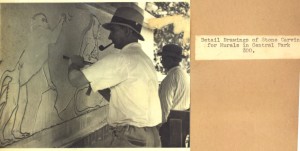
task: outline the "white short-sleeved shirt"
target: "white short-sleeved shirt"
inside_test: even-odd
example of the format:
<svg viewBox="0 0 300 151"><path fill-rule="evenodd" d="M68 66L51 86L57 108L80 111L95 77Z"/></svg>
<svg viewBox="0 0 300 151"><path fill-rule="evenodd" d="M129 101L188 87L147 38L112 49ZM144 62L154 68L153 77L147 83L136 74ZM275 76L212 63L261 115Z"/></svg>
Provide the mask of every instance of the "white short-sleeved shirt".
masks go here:
<svg viewBox="0 0 300 151"><path fill-rule="evenodd" d="M93 91L101 90L107 88L111 88L111 94L108 117L107 118L108 124L112 126L127 125L131 125L139 127L150 127L158 125L162 120L162 114L160 102L158 94L158 82L156 72L153 64L149 57L144 53L139 43L132 43L125 46L119 53L115 53L108 55L91 66L82 70L83 73L90 83Z"/></svg>
<svg viewBox="0 0 300 151"><path fill-rule="evenodd" d="M182 111L186 110L190 108L190 78L188 74L179 66L177 66L172 68L168 71L167 75L161 83L159 90L159 95L161 102L162 109L162 113L163 117L162 118L163 122L166 122L171 109L172 110L175 110Z"/></svg>

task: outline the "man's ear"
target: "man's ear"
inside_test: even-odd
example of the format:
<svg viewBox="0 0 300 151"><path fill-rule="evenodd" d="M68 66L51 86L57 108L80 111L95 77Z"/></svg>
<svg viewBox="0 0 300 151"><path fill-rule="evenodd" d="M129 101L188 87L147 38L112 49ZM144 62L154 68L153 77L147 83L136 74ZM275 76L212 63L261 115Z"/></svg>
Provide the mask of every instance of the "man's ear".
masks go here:
<svg viewBox="0 0 300 151"><path fill-rule="evenodd" d="M128 37L132 37L132 38L136 39L136 42L138 40L138 36L136 32L135 32L131 29L127 27L124 27L124 31L126 36Z"/></svg>
<svg viewBox="0 0 300 151"><path fill-rule="evenodd" d="M133 30L127 27L125 27L125 32L127 36L131 36L133 34Z"/></svg>

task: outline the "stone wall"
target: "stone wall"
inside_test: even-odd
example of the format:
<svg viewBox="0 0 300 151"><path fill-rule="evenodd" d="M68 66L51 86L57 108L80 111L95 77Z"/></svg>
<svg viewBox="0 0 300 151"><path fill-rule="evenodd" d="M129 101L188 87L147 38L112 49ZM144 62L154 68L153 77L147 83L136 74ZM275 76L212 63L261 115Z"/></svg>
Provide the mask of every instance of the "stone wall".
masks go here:
<svg viewBox="0 0 300 151"><path fill-rule="evenodd" d="M87 61L94 62L100 59L110 53L118 51L112 46L102 52L98 50L98 45L106 45L111 42L107 39L109 32L101 27L102 23L109 22L112 16L111 12L106 11L100 8L114 8L110 3L98 3L96 8L94 5L80 3L76 4L70 3L60 4L52 3L50 4L1 4L1 30L0 73L1 77L0 106L1 119L0 120L0 140L3 146L19 141L28 136L32 137L36 134L58 125L62 125L69 121L95 110L103 110L108 103L101 95L92 92L90 95L86 95L87 86L77 89L71 86L68 81L67 72L69 62L68 59L63 59L63 56L82 55ZM150 58L153 58L153 49L149 49L153 44L153 34L151 30L144 28L142 31L146 41L142 44ZM86 124L87 121L81 117L77 124ZM72 130L72 124L59 127ZM98 122L105 121L105 116L98 116ZM51 143L46 146L51 147Z"/></svg>

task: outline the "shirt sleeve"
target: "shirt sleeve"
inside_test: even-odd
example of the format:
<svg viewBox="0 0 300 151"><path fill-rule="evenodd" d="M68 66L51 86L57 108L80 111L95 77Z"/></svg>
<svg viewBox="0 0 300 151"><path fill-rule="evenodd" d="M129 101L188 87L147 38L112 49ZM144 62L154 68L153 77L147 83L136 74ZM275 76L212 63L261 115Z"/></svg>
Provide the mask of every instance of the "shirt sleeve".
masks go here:
<svg viewBox="0 0 300 151"><path fill-rule="evenodd" d="M176 87L176 81L172 75L168 75L162 82L159 89L159 95L161 103L162 111L162 119L163 123L166 122L173 105L173 100Z"/></svg>
<svg viewBox="0 0 300 151"><path fill-rule="evenodd" d="M83 73L87 79L89 81L93 91L101 90L112 87L127 79L128 75L128 67L129 63L125 56L121 54L112 54L105 57L94 64L82 70Z"/></svg>

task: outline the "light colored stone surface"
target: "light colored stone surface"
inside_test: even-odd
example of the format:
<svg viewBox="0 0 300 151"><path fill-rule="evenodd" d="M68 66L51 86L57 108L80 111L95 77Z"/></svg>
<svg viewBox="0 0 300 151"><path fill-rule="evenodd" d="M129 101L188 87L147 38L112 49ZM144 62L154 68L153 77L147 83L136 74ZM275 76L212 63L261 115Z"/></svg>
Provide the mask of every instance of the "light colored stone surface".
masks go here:
<svg viewBox="0 0 300 151"><path fill-rule="evenodd" d="M62 123L49 128L37 133L30 137L22 140L13 144L9 146L6 147L10 148L17 148L21 147L32 148L38 148L42 147L43 148L62 147L66 146L79 139L101 128L107 124L106 122L106 118L108 107L109 106L104 106L104 107L94 110L86 114L80 116L74 119L66 121Z"/></svg>
<svg viewBox="0 0 300 151"><path fill-rule="evenodd" d="M111 53L119 51L112 46L103 51L97 51L99 45L106 45L111 42L108 38L109 32L99 25L110 21L112 14L93 6L82 3L73 4L73 3L53 3L25 4L1 4L1 37L0 58L2 62L0 66L0 76L11 72L19 75L20 71L18 70L20 66L36 70L35 74L29 74L25 76L30 78L22 87L19 82L20 77L15 76L11 82L7 79L3 84L1 80L0 105L0 115L9 105L5 107L4 103L10 101L10 111L0 118L9 120L0 134L4 134L4 138L13 138L11 132L14 126L21 122L21 131L30 133L30 137L20 141L16 140L12 146L25 147L57 147L71 140L80 137L93 130L100 129L101 125L95 126L105 120L106 110L101 106L105 106L109 103L99 94L95 92L88 96L85 93L88 86L78 89L72 87L68 80L67 74L69 61L62 58L64 56L80 55L86 45L88 46L86 52L94 52L95 58L100 59ZM35 35L31 36L33 29L37 28L33 24L33 16L38 13L43 13L47 21L49 28L44 29L49 33L58 31L55 38L55 36L44 36L43 30L38 31ZM153 56L153 31L149 29L143 28L142 33L145 39L142 43L144 49L151 59ZM65 15L66 20L59 31L58 28ZM22 63L18 62L24 51L26 57L22 57ZM19 121L15 118L15 114L20 115ZM48 71L50 75L50 80L46 77ZM98 111L88 112L99 107ZM20 108L25 103L24 111ZM103 3L104 7L108 5ZM96 125L88 124L90 122ZM97 3L98 6L103 4ZM96 61L92 59L88 61ZM11 74L7 76L13 77Z"/></svg>

